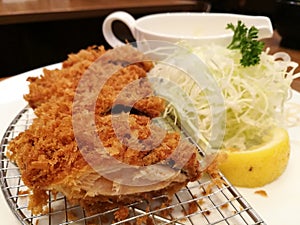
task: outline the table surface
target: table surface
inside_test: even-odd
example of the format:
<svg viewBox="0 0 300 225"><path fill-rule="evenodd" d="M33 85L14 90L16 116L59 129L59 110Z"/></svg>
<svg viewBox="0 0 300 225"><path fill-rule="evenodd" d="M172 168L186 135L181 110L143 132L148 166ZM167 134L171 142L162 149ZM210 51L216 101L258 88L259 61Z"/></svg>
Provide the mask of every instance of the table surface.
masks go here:
<svg viewBox="0 0 300 225"><path fill-rule="evenodd" d="M199 5L196 0L145 0L141 1L131 0L0 0L0 24L10 24L30 22L36 22L67 19L84 18L97 16L98 17L106 15L112 11L121 10L125 10L131 13L151 13L163 8L167 10L177 10L181 11L186 10L191 10Z"/></svg>

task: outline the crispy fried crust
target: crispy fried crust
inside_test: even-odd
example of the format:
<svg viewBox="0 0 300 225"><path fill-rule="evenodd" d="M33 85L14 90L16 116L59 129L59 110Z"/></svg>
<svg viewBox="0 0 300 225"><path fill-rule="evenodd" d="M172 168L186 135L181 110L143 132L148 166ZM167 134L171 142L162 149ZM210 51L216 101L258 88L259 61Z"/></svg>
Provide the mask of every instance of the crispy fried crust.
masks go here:
<svg viewBox="0 0 300 225"><path fill-rule="evenodd" d="M29 104L33 109L37 107L48 100L53 97L57 97L65 95L67 93L73 93L73 91L76 87L80 78L85 71L95 60L106 52L103 46L98 47L94 46L86 49L82 50L76 54L70 54L67 60L62 63L62 69L58 69L52 70L44 69L43 74L39 77L29 77L28 80L30 82L29 87L30 91L29 94L24 95L24 98Z"/></svg>
<svg viewBox="0 0 300 225"><path fill-rule="evenodd" d="M80 204L91 214L144 199L148 199L162 194L170 197L189 182L198 179L201 175L200 166L197 160L195 148L189 143L182 141L178 133L167 133L161 128L151 124L151 118L159 116L164 109L165 104L163 99L153 95L153 91L149 82L146 77L146 72L151 69L152 63L140 61L144 57L132 48L127 46L116 54L104 54L105 50L101 47L95 47L80 51L78 54L71 54L63 64L63 68L59 70L44 70L44 75L39 78L29 78L30 84L30 92L24 97L35 110L36 117L30 127L10 142L8 156L12 161L16 162L20 169L23 181L33 192L29 206L33 213L40 213L46 203L46 197L38 198L46 195L46 191L62 192L72 204ZM87 85L92 88L81 89L77 87L83 82L81 78L97 70L97 76L90 76ZM101 81L105 78L101 91L96 92L91 85ZM102 67L114 72L107 79ZM132 115L132 110L127 110L128 106L136 109L140 113ZM94 100L88 100L94 95L96 96ZM99 55L102 61L97 63ZM124 64L131 64L123 68Z"/></svg>

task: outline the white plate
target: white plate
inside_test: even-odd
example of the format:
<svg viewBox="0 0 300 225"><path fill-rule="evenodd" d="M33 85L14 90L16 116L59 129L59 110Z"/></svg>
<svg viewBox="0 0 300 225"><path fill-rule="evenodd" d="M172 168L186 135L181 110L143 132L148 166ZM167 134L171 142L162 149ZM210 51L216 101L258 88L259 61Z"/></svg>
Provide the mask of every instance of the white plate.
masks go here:
<svg viewBox="0 0 300 225"><path fill-rule="evenodd" d="M292 126L288 128L291 142L291 157L287 168L283 175L279 179L272 183L263 187L250 189L244 188L237 188L240 192L263 219L267 224L274 225L296 225L300 224L300 214L299 212L300 206L300 141L299 137L300 131L300 93L293 91L293 96L289 102L288 109L296 111L293 117ZM6 129L16 115L27 103L23 100L23 94L28 93L28 84L26 81L27 77L32 76L38 76L42 74L42 67L5 80L0 83L0 137L1 139ZM1 223L5 224L16 225L20 223L15 217L8 206L1 191L0 196L0 213ZM264 197L254 193L257 190L265 190L269 197ZM59 63L46 67L50 69L60 68L62 64Z"/></svg>

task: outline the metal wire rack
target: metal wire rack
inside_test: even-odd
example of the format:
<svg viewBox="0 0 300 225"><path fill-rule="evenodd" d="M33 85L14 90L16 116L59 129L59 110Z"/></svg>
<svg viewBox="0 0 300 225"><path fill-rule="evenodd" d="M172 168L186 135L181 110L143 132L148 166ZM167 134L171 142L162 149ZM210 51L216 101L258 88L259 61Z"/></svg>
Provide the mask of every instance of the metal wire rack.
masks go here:
<svg viewBox="0 0 300 225"><path fill-rule="evenodd" d="M264 225L265 223L256 212L237 190L221 173L219 177L223 180L222 185L216 185L212 178L208 175L203 176L199 181L190 183L176 194L171 203L163 207L158 207L158 203L162 200L164 196L157 197L151 201L151 205L143 201L132 204L128 206L130 215L126 220L118 221L114 221L112 215L119 209L115 209L91 216L87 216L84 210L79 206L70 205L65 197L61 195L54 196L50 194L48 202L48 209L47 213L39 215L34 215L27 209L30 194L21 179L18 167L6 158L7 147L10 140L26 129L31 124L34 117L34 113L29 107L25 107L16 117L11 123L3 137L1 142L0 157L1 163L0 174L2 190L5 198L12 211L17 217L21 224L46 225L54 225L58 224L65 225L70 224L87 225L102 224L100 225L113 224L151 224L158 225L169 224L180 225L184 224L191 225L210 224L227 225L225 224L238 225L251 224ZM208 192L208 186L211 191Z"/></svg>

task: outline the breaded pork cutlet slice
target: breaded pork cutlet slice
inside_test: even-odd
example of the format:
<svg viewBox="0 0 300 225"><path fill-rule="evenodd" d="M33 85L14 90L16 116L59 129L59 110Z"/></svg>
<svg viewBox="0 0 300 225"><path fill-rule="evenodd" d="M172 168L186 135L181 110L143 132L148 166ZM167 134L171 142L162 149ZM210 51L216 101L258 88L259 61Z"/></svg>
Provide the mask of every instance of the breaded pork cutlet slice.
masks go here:
<svg viewBox="0 0 300 225"><path fill-rule="evenodd" d="M89 68L98 71L98 74L92 74L98 79L106 79L107 74L101 74L105 65L105 72L113 74L125 66L132 64L136 65L144 71L144 73L139 75L145 76L145 72L147 72L154 66L151 62L146 60L142 54L132 47L128 46L119 47L118 49L110 50L106 50L102 47L96 47L94 46L80 51L76 54L70 54L66 60L62 64L62 68L52 70L44 69L42 75L38 77L29 77L28 80L30 82L29 87L29 93L23 96L24 98L33 109L52 98L59 97L65 94L66 92L72 94L76 89L80 80ZM121 82L117 82L116 85L121 84ZM128 73L127 78L131 75ZM126 82L126 79L122 80Z"/></svg>
<svg viewBox="0 0 300 225"><path fill-rule="evenodd" d="M189 182L198 179L201 175L199 162L196 157L195 148L188 142L182 142L178 133L165 133L160 128L151 126L151 119L145 116L122 113L113 115L96 116L96 129L91 123L90 119L78 114L74 119L68 112L54 120L49 118L47 114L36 118L30 128L22 133L9 144L9 158L19 166L23 182L29 187L33 194L30 203L30 208L33 213L40 213L47 202L47 196L46 191L59 192L63 193L71 203L80 205L91 214L119 206L123 206L136 201L147 200L159 195L165 195L171 198L173 194ZM61 103L51 103L51 107L53 111L69 110L67 104ZM77 133L82 134L75 140L72 121L82 121L77 128ZM95 128L98 141L102 142L99 146L94 143L95 137L91 136ZM130 134L126 126L123 115L130 126ZM117 127L113 127L113 121L117 123ZM87 132L86 127L91 131ZM45 103L42 107L50 103Z"/></svg>
<svg viewBox="0 0 300 225"><path fill-rule="evenodd" d="M121 105L133 108L143 114L153 117L159 116L165 107L165 101L161 98L154 96L153 90L150 83L146 78L146 73L143 69L136 65L130 65L120 69L110 76L100 89L87 91L87 90L91 83L99 83L99 78L90 76L87 84L83 87L84 91L77 90L73 84L75 81L66 80L62 79L65 83L69 82L68 87L60 83L56 85L54 80L46 76L40 79L33 81L34 91L32 91L26 96L31 98L29 99L25 97L29 102L30 105L35 105L35 111L41 111L37 109L46 102L57 101L69 102L75 105L74 97L76 96L76 100L80 101L80 105L84 105L86 109L95 110L97 114L104 115L110 112L115 105ZM65 73L65 69L60 71L56 70L51 74L55 74L58 76Z"/></svg>
<svg viewBox="0 0 300 225"><path fill-rule="evenodd" d="M55 193L60 192L64 194L71 203L79 204L90 214L101 212L114 207L120 207L136 201L147 200L159 195L164 195L171 198L174 193L191 181L197 180L201 175L201 167L197 159L195 147L188 142L182 140L179 133L169 133L153 124L151 118L159 115L164 109L164 101L154 94L146 75L148 63L135 63L123 68L127 60L115 58L109 58L115 55L103 54L105 64L95 64L84 71L84 76L90 72L101 71L83 82L83 88L75 91L74 86L80 86L77 79L69 79L65 69L55 70L57 76L66 77L62 83L57 77L58 83L54 84L55 78L47 76L31 81L35 83L31 88L27 100L36 106L35 111L36 117L30 127L19 135L9 143L7 156L19 166L22 179L32 192L29 207L34 214L42 212L48 198L47 191ZM103 84L101 91L96 88L84 85L96 84L101 81L102 71L103 66L113 72ZM68 70L77 69L76 65L81 63L75 59L73 64L67 63ZM133 110L126 110L128 106L137 109L138 115L133 114ZM114 70L119 64L123 64L120 70ZM91 96L95 97L94 101L88 101ZM70 82L67 86L72 88L67 88L63 82ZM121 54L126 54L125 50L121 48ZM134 52L133 56L138 58L139 54ZM43 97L38 98L40 90ZM46 95L42 90L47 89ZM117 110L121 106L124 110Z"/></svg>

